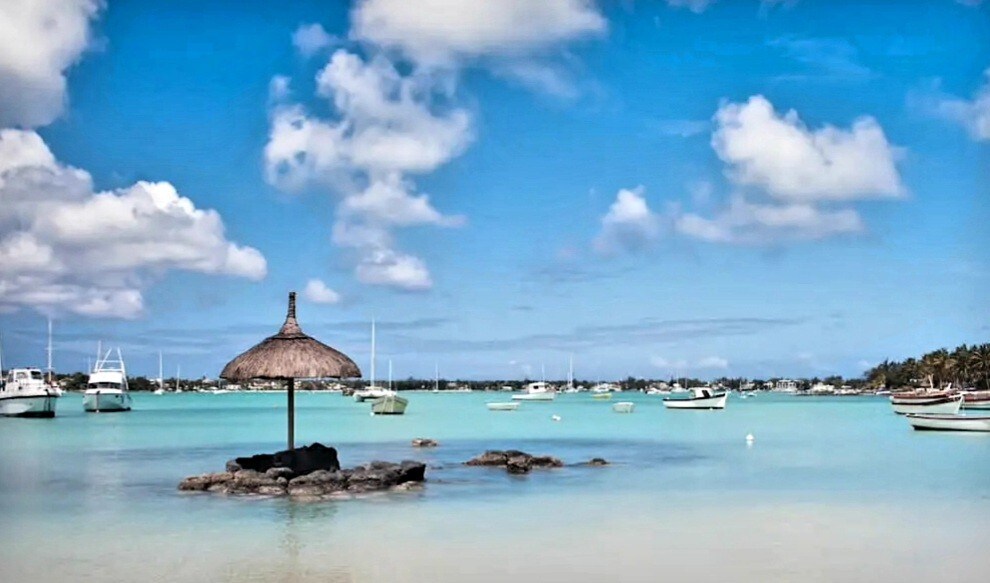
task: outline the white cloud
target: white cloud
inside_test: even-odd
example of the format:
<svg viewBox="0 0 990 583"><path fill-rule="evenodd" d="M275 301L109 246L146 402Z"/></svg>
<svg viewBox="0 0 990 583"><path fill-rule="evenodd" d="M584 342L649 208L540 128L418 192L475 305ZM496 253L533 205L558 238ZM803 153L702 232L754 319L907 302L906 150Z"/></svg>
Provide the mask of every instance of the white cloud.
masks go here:
<svg viewBox="0 0 990 583"><path fill-rule="evenodd" d="M335 42L335 38L331 35L318 23L311 23L313 24L300 25L292 36L292 43L303 56L309 57L328 47L332 46Z"/></svg>
<svg viewBox="0 0 990 583"><path fill-rule="evenodd" d="M66 100L66 70L75 63L91 41L90 21L96 17L103 4L100 0L4 0L0 5L0 126L34 127L48 124L61 114Z"/></svg>
<svg viewBox="0 0 990 583"><path fill-rule="evenodd" d="M336 244L354 250L357 276L361 282L410 290L426 290L433 284L426 266L419 258L396 251L391 229L420 225L455 227L464 224L463 217L442 215L431 203L427 194L417 194L411 175L431 172L462 152L472 140L471 119L466 109L450 106L438 91L438 74L415 71L403 76L390 61L380 56L366 61L344 50L337 50L317 77L318 93L332 103L337 117L325 120L308 114L300 105L278 106L273 113L270 138L265 150L266 176L271 183L289 191L316 182L331 186L340 196L333 239Z"/></svg>
<svg viewBox="0 0 990 583"><path fill-rule="evenodd" d="M631 190L623 189L618 191L616 199L602 219L602 229L593 242L594 249L601 254L610 255L625 251L633 251L644 248L657 239L660 234L659 217L651 211L643 195L645 189L641 186Z"/></svg>
<svg viewBox="0 0 990 583"><path fill-rule="evenodd" d="M703 369L727 369L729 366L729 361L724 358L716 356L709 356L699 360L696 367Z"/></svg>
<svg viewBox="0 0 990 583"><path fill-rule="evenodd" d="M466 3L460 0L421 0L417 2L402 0L363 0L352 11L352 37L399 53L423 66L454 67L464 60L482 57L513 57L542 51L560 43L603 33L608 25L592 0L482 0Z"/></svg>
<svg viewBox="0 0 990 583"><path fill-rule="evenodd" d="M727 103L720 107L714 118L717 127L712 138L712 145L719 157L730 166L729 177L738 184L760 187L771 197L787 202L838 201L871 198L894 198L904 195L904 190L896 164L900 152L888 142L880 125L871 117L861 117L847 130L828 125L816 130L806 128L793 109L780 116L767 99L757 94L744 103Z"/></svg>
<svg viewBox="0 0 990 583"><path fill-rule="evenodd" d="M62 311L94 316L135 317L143 308L142 290L147 284L172 270L231 275L256 280L264 278L267 268L264 257L254 248L238 246L226 239L223 221L216 211L197 209L190 199L180 196L168 182L140 182L115 191L96 192L88 172L58 163L40 136L32 131L0 130L0 255L0 308L33 307L47 312Z"/></svg>
<svg viewBox="0 0 990 583"><path fill-rule="evenodd" d="M290 85L291 81L288 77L280 75L276 75L269 81L269 102L274 105L286 99L290 94L291 90Z"/></svg>
<svg viewBox="0 0 990 583"><path fill-rule="evenodd" d="M936 106L936 113L965 127L974 139L980 141L990 140L990 67L983 72L986 79L984 83L976 92L972 100L967 100L951 97L945 97L939 100Z"/></svg>
<svg viewBox="0 0 990 583"><path fill-rule="evenodd" d="M709 5L713 4L716 0L666 0L668 5L674 8L686 8L695 13L699 14L705 11Z"/></svg>
<svg viewBox="0 0 990 583"><path fill-rule="evenodd" d="M657 368L675 371L681 370L685 370L690 367L686 360L682 359L671 360L661 356L654 356L650 358L651 364Z"/></svg>
<svg viewBox="0 0 990 583"><path fill-rule="evenodd" d="M727 206L710 219L694 213L687 213L677 216L674 221L674 227L677 232L688 237L712 243L747 244L767 244L785 241L818 240L838 235L858 234L866 229L858 213L852 209L824 210L813 204L804 203L782 204L760 204L748 202L738 194L732 198Z"/></svg>
<svg viewBox="0 0 990 583"><path fill-rule="evenodd" d="M321 279L309 279L303 292L303 296L309 301L320 304L337 304L341 299L340 294L326 285Z"/></svg>

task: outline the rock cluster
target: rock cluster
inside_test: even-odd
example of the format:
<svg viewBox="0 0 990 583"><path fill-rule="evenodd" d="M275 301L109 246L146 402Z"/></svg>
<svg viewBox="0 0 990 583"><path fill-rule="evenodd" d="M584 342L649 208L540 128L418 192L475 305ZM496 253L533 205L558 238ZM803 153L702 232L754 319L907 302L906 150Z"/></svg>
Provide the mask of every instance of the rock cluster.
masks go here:
<svg viewBox="0 0 990 583"><path fill-rule="evenodd" d="M227 471L188 477L179 484L179 490L231 494L247 494L269 496L317 497L340 494L369 492L408 487L425 481L425 464L414 461L395 463L377 461L350 469L340 469L335 449L317 443L294 451L240 458L227 462Z"/></svg>
<svg viewBox="0 0 990 583"><path fill-rule="evenodd" d="M536 456L517 450L490 450L466 462L470 466L483 466L504 467L509 474L526 474L534 468L556 468L564 465L560 459L549 456Z"/></svg>
<svg viewBox="0 0 990 583"><path fill-rule="evenodd" d="M427 438L416 438L412 440L411 445L414 447L436 447L440 444L435 440Z"/></svg>

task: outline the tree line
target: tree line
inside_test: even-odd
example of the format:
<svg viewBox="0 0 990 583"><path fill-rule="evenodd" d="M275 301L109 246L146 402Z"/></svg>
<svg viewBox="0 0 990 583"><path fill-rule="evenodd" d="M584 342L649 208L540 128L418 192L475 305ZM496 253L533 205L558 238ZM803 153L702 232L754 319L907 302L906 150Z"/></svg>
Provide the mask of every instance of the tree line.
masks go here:
<svg viewBox="0 0 990 583"><path fill-rule="evenodd" d="M979 388L990 391L990 343L976 345L961 345L951 350L944 348L932 351L918 358L908 358L902 361L885 360L867 371L865 376L869 384L877 387L882 386L893 388L923 384L936 388L944 388L950 386L958 388Z"/></svg>

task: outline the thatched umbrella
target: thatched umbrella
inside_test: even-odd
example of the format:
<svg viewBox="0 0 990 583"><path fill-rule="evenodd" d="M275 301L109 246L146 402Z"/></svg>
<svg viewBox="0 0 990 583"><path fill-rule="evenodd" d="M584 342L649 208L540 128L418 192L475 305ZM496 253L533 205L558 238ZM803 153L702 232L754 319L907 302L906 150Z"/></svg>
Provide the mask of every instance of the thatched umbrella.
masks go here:
<svg viewBox="0 0 990 583"><path fill-rule="evenodd" d="M346 355L304 334L297 323L295 311L295 292L290 292L287 317L280 331L235 358L226 365L219 376L224 379L234 381L258 379L287 381L288 429L288 450L294 450L294 382L296 378L350 378L362 376L358 366Z"/></svg>

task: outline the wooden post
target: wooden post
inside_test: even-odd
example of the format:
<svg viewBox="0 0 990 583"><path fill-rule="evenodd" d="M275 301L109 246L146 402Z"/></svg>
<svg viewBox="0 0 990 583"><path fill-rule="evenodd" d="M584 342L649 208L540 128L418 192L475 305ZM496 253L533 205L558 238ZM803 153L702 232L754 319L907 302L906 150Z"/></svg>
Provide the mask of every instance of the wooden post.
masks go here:
<svg viewBox="0 0 990 583"><path fill-rule="evenodd" d="M287 398L288 420L288 450L294 450L294 379L290 378L288 381Z"/></svg>

